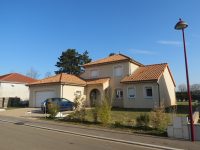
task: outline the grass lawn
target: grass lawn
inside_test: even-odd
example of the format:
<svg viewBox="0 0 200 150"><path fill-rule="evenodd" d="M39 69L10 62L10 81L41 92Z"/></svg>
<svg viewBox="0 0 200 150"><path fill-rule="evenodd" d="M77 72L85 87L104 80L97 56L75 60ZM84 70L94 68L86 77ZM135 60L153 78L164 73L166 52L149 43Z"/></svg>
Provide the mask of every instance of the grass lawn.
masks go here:
<svg viewBox="0 0 200 150"><path fill-rule="evenodd" d="M111 122L114 123L115 121L124 122L124 123L127 122L134 122L137 117L141 114L150 112L146 110L141 111L135 110L117 109L113 109L111 112ZM89 110L87 111L87 115L86 119L89 121L93 121L92 113L91 110Z"/></svg>
<svg viewBox="0 0 200 150"><path fill-rule="evenodd" d="M132 122L132 124L135 124L136 118L142 114L148 113L149 114L150 114L152 110L148 109L131 109L115 108L116 109L112 109L111 114L111 123L120 122L126 125L128 124L129 126ZM185 102L181 103L180 102L177 106L177 109L174 114L171 108L171 110L168 109L166 112L166 113L170 119L171 118L175 115L178 116L187 116L188 114L188 104L187 106ZM91 110L87 110L87 114L86 119L87 120L92 122L93 121L92 112ZM194 110L196 105L194 102L193 104Z"/></svg>
<svg viewBox="0 0 200 150"><path fill-rule="evenodd" d="M177 106L181 106L179 105L183 106L181 105L188 106L189 104L189 102L187 101L183 101L185 102L177 102ZM192 106L198 105L198 101L194 101L196 102L192 102Z"/></svg>
<svg viewBox="0 0 200 150"><path fill-rule="evenodd" d="M91 109L87 109L86 112L86 117L84 122L74 120L63 120L65 121L69 121L70 123L81 124L98 127L106 128L110 128L118 130L126 130L137 133L148 134L162 136L166 136L166 129L162 130L158 130L151 128L151 127L147 129L142 127L137 127L136 122L136 118L142 114L148 113L151 117L151 111L153 110L147 109L127 109L119 108L115 108L111 110L111 121L109 125L105 127L106 126L103 126L99 123L94 123L92 110ZM168 121L172 120L172 119L174 115L179 116L187 116L188 112L188 102L178 102L176 113L173 112L173 109L170 109L166 110L167 119L166 117L165 121L169 122ZM193 103L193 107L195 107L198 105L195 103Z"/></svg>

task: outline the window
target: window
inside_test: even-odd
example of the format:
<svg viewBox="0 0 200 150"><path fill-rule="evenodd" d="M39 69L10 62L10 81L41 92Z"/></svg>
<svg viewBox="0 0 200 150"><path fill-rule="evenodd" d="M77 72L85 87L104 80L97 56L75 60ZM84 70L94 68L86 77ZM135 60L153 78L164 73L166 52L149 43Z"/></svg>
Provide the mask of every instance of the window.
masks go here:
<svg viewBox="0 0 200 150"><path fill-rule="evenodd" d="M116 98L118 99L123 98L123 90L121 89L116 89Z"/></svg>
<svg viewBox="0 0 200 150"><path fill-rule="evenodd" d="M92 70L91 73L91 77L94 78L99 76L99 70Z"/></svg>
<svg viewBox="0 0 200 150"><path fill-rule="evenodd" d="M152 98L153 96L152 87L145 87L145 98Z"/></svg>
<svg viewBox="0 0 200 150"><path fill-rule="evenodd" d="M114 67L114 76L118 77L122 76L123 71L122 66L116 66L118 67Z"/></svg>
<svg viewBox="0 0 200 150"><path fill-rule="evenodd" d="M74 95L77 96L81 96L81 91L76 91Z"/></svg>
<svg viewBox="0 0 200 150"><path fill-rule="evenodd" d="M136 92L134 87L129 87L128 90L128 98L135 98Z"/></svg>

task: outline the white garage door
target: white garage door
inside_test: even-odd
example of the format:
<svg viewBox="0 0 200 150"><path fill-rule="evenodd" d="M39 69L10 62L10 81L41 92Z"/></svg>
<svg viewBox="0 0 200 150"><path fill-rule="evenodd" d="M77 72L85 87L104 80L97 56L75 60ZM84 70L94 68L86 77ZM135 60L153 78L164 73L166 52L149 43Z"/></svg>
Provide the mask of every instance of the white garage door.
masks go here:
<svg viewBox="0 0 200 150"><path fill-rule="evenodd" d="M41 103L48 98L52 98L57 96L56 95L54 91L44 91L40 92L36 92L36 97L35 101L36 99L35 106L36 107L41 107Z"/></svg>

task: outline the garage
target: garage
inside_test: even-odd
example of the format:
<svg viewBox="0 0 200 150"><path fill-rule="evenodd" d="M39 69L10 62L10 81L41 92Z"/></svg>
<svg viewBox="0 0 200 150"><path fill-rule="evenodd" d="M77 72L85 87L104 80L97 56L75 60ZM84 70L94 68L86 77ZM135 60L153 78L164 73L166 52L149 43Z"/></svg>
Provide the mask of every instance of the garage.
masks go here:
<svg viewBox="0 0 200 150"><path fill-rule="evenodd" d="M57 97L56 96L56 95L54 91L38 91L40 92L36 92L35 99L35 107L41 107L41 103L45 100L49 98Z"/></svg>
<svg viewBox="0 0 200 150"><path fill-rule="evenodd" d="M83 94L84 94L84 86L86 85L86 81L83 80L76 76L63 73L53 76L39 80L30 84L28 84L30 92L29 101L29 107L41 107L41 103L45 100L49 98L55 97L60 98L65 98L70 100L74 100L75 96L75 94L77 91Z"/></svg>

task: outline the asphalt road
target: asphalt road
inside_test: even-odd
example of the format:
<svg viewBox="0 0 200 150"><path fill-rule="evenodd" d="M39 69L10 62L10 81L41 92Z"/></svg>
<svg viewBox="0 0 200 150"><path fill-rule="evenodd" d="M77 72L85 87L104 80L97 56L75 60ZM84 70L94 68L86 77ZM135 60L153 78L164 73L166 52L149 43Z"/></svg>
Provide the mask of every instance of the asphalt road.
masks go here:
<svg viewBox="0 0 200 150"><path fill-rule="evenodd" d="M119 143L112 142L101 140L90 138L73 135L46 130L20 125L3 122L0 122L0 149L3 150L56 150L60 149L65 150L122 150L120 149L127 150L146 150L151 148L148 148L137 146Z"/></svg>

